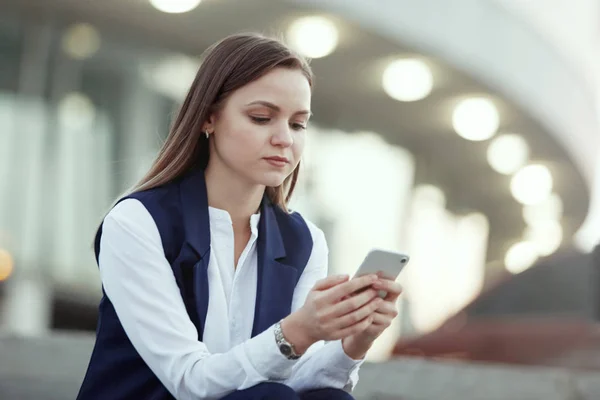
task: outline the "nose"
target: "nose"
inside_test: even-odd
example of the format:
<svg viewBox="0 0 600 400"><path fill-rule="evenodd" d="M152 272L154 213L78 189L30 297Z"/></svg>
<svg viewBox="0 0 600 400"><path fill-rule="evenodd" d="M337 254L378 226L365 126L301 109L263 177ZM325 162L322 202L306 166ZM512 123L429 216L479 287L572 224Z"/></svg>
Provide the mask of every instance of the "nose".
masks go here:
<svg viewBox="0 0 600 400"><path fill-rule="evenodd" d="M284 147L290 147L294 142L292 133L290 127L286 124L285 126L277 127L275 132L271 135L271 143L273 146Z"/></svg>

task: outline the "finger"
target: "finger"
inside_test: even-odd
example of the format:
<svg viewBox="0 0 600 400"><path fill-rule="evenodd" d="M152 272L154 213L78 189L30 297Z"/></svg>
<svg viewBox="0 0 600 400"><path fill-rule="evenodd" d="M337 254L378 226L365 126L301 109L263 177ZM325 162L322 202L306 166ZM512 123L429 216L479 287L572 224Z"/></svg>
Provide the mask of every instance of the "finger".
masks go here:
<svg viewBox="0 0 600 400"><path fill-rule="evenodd" d="M343 316L356 310L362 307L369 302L374 299L377 295L377 291L370 289L354 296L350 296L343 300L331 306L326 313L327 318L335 318Z"/></svg>
<svg viewBox="0 0 600 400"><path fill-rule="evenodd" d="M383 301L378 307L375 311L378 314L386 315L392 317L390 318L395 318L398 314L398 312L395 303L394 303L387 301Z"/></svg>
<svg viewBox="0 0 600 400"><path fill-rule="evenodd" d="M399 294L391 293L386 293L383 299L388 302L392 302L395 304L399 297Z"/></svg>
<svg viewBox="0 0 600 400"><path fill-rule="evenodd" d="M354 278L348 281L331 288L327 290L326 296L329 302L332 303L338 300L359 290L370 286L377 281L377 277L374 273L370 275L366 275Z"/></svg>
<svg viewBox="0 0 600 400"><path fill-rule="evenodd" d="M313 289L321 291L326 290L346 281L349 279L349 275L343 274L341 275L335 275L327 277L316 282Z"/></svg>
<svg viewBox="0 0 600 400"><path fill-rule="evenodd" d="M359 308L334 320L332 326L335 330L339 330L353 325L375 313L375 311L380 305L383 300L375 296L371 301Z"/></svg>
<svg viewBox="0 0 600 400"><path fill-rule="evenodd" d="M357 334L365 330L372 324L374 316L372 315L367 317L361 321L355 324L348 327L342 329L334 333L332 340L336 340L340 339Z"/></svg>
<svg viewBox="0 0 600 400"><path fill-rule="evenodd" d="M372 323L364 332L365 334L369 336L371 340L374 340L381 336L384 331L385 331L387 327L385 326Z"/></svg>
<svg viewBox="0 0 600 400"><path fill-rule="evenodd" d="M388 327L394 319L391 315L383 314L376 312L372 314L373 321L372 324L376 326L380 326Z"/></svg>
<svg viewBox="0 0 600 400"><path fill-rule="evenodd" d="M373 284L373 288L379 290L383 290L389 293L393 293L398 295L403 292L402 291L402 287L399 283L392 280L386 279L379 279L378 281Z"/></svg>
<svg viewBox="0 0 600 400"><path fill-rule="evenodd" d="M386 295L384 299L387 301L395 301L399 296L402 292L402 286L398 283L394 281L386 279L381 279L373 284L373 288L379 290L385 291Z"/></svg>

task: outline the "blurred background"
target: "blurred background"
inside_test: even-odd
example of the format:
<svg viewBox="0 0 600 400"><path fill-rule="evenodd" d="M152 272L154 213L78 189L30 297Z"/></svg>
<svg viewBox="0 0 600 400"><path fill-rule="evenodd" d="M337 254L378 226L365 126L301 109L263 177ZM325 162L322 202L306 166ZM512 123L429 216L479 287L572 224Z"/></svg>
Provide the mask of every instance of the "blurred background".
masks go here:
<svg viewBox="0 0 600 400"><path fill-rule="evenodd" d="M248 30L276 35L310 59L316 76L312 120L301 182L292 206L325 230L330 249L330 273L353 273L372 246L411 254L411 262L400 278L404 288L398 320L373 347L355 394L360 399L600 399L600 255L593 252L600 239L600 0L101 0L0 0L0 399L74 399L91 352L101 289L91 245L96 227L114 199L143 175L154 157L209 45L229 34Z"/></svg>

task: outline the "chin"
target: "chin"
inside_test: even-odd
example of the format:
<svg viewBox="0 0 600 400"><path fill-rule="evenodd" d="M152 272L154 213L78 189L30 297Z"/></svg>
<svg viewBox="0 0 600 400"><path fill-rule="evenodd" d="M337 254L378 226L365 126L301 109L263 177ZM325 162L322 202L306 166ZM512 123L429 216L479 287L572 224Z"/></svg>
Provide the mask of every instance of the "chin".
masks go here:
<svg viewBox="0 0 600 400"><path fill-rule="evenodd" d="M269 187L276 187L281 185L289 175L289 173L287 173L272 171L274 172L269 172L262 174L259 178L258 176L253 180L257 183Z"/></svg>

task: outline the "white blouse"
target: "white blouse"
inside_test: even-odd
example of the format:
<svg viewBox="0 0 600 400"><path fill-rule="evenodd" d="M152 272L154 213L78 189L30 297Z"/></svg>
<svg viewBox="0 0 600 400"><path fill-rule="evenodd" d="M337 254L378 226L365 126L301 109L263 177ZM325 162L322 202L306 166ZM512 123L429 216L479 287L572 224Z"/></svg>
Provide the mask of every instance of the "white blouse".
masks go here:
<svg viewBox="0 0 600 400"><path fill-rule="evenodd" d="M234 269L234 236L230 215L224 210L209 208L211 239L211 255L208 268L209 302L202 342L197 340L197 330L188 316L171 268L165 257L159 232L154 220L142 203L134 199L126 199L114 207L104 220L99 257L100 274L103 286L129 339L144 361L173 396L180 400L199 400L220 399L232 391L245 389L265 381L283 382L298 392L326 387L352 390L358 379L358 369L362 361L353 360L345 354L340 341L315 343L298 361L287 360L280 352L276 344L272 327L251 339L257 284L257 242L259 214L251 216L251 236ZM291 312L301 308L315 282L327 276L328 249L323 232L313 224L307 221L314 243L311 255L294 291Z"/></svg>

